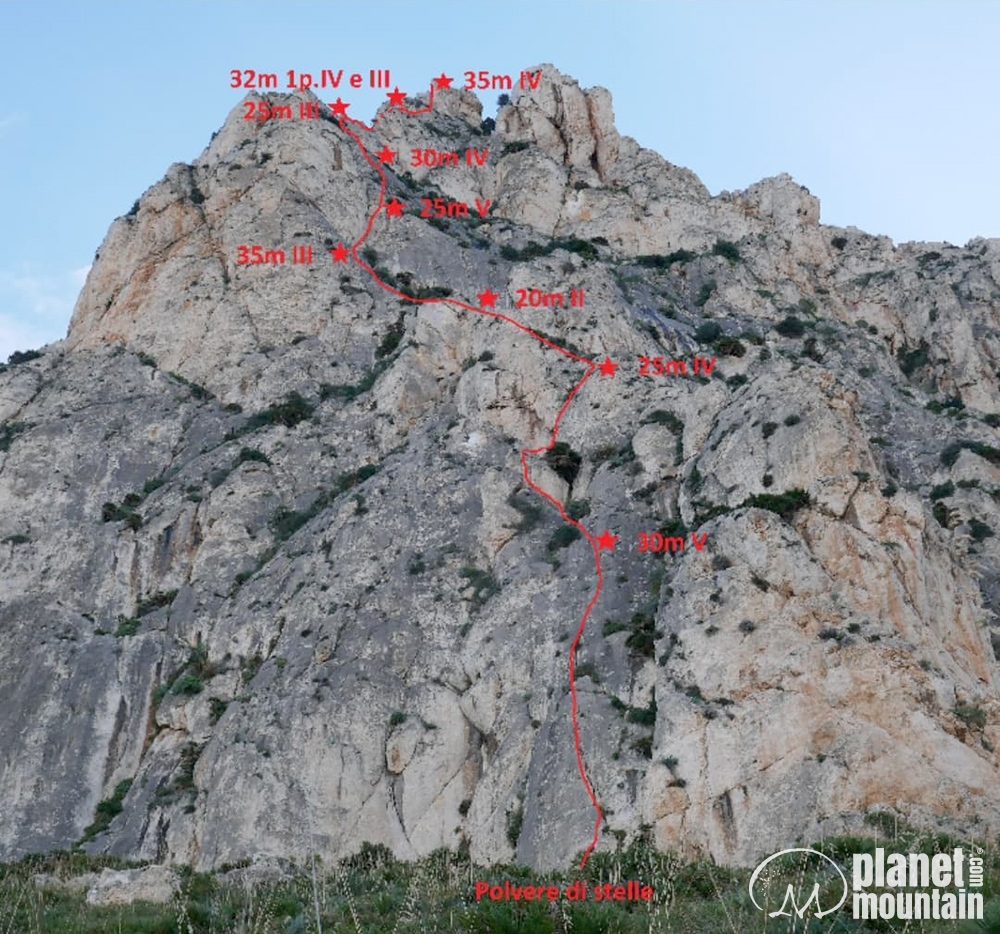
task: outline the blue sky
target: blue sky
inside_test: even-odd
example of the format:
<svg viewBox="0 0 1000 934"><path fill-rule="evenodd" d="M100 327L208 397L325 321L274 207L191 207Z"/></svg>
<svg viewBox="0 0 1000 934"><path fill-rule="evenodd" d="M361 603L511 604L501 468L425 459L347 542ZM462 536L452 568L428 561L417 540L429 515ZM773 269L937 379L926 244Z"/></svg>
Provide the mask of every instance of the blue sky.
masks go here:
<svg viewBox="0 0 1000 934"><path fill-rule="evenodd" d="M998 180L1000 73L1000 4L986 2L699 2L423 0L419 2L156 0L121 2L6 0L0 7L0 80L7 94L0 106L0 198L6 221L0 229L0 357L63 337L82 280L109 225L175 161L193 161L243 94L228 87L231 68L276 72L389 68L398 87L414 93L442 70L455 76L469 69L507 73L548 61L586 86L602 85L612 92L619 131L696 172L713 193L743 188L763 177L787 171L821 199L823 223L856 226L897 240L944 240L963 245L971 236L1000 236L1000 186ZM369 89L350 93L351 114L368 119L384 97ZM496 94L488 93L485 116L494 113Z"/></svg>

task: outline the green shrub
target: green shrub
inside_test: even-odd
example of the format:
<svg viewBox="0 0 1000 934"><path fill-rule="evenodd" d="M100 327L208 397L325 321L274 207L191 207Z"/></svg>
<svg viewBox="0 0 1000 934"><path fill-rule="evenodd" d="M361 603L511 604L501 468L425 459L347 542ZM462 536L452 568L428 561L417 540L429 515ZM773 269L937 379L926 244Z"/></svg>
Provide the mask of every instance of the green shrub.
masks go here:
<svg viewBox="0 0 1000 934"><path fill-rule="evenodd" d="M313 513L308 509L299 511L289 509L285 507L279 507L269 521L269 526L276 541L281 542L285 541L301 528L313 517Z"/></svg>
<svg viewBox="0 0 1000 934"><path fill-rule="evenodd" d="M731 241L721 239L716 241L715 245L713 246L712 253L725 258L731 263L737 263L740 259L740 254L737 245Z"/></svg>
<svg viewBox="0 0 1000 934"><path fill-rule="evenodd" d="M742 507L751 507L764 509L774 512L786 521L790 519L796 511L807 506L809 502L808 494L804 490L796 488L780 494L754 494L744 501Z"/></svg>
<svg viewBox="0 0 1000 934"><path fill-rule="evenodd" d="M215 673L215 668L213 664L209 663L207 646L199 640L198 644L192 647L187 660L187 667L197 676L204 679L212 677Z"/></svg>
<svg viewBox="0 0 1000 934"><path fill-rule="evenodd" d="M257 674L263 663L263 657L258 653L253 656L241 660L241 680L245 683L249 683Z"/></svg>
<svg viewBox="0 0 1000 934"><path fill-rule="evenodd" d="M926 341L922 340L917 348L912 350L904 345L897 350L896 358L901 371L908 377L917 369L930 363L929 346Z"/></svg>
<svg viewBox="0 0 1000 934"><path fill-rule="evenodd" d="M721 337L722 329L718 323L713 321L708 321L701 324L697 327L694 333L694 339L700 343L712 343Z"/></svg>
<svg viewBox="0 0 1000 934"><path fill-rule="evenodd" d="M987 717L985 711L977 705L959 703L953 709L954 715L968 726L981 729L985 726Z"/></svg>
<svg viewBox="0 0 1000 934"><path fill-rule="evenodd" d="M469 565L460 569L459 573L461 577L469 581L474 590L472 601L473 607L477 609L484 605L490 598L500 592L500 586L497 580L488 572Z"/></svg>
<svg viewBox="0 0 1000 934"><path fill-rule="evenodd" d="M666 537L678 537L687 538L688 530L682 520L679 516L674 518L662 526L659 530L662 535Z"/></svg>
<svg viewBox="0 0 1000 934"><path fill-rule="evenodd" d="M617 468L623 466L628 463L634 462L636 457L631 438L625 446L619 449L611 461L610 468Z"/></svg>
<svg viewBox="0 0 1000 934"><path fill-rule="evenodd" d="M665 269L676 262L686 263L697 258L697 254L691 251L680 249L665 255L655 254L640 255L635 258L635 262L639 265L649 268Z"/></svg>
<svg viewBox="0 0 1000 934"><path fill-rule="evenodd" d="M210 724L215 725L221 718L228 706L228 702L222 699L213 697L209 700L210 714Z"/></svg>
<svg viewBox="0 0 1000 934"><path fill-rule="evenodd" d="M407 716L404 712L396 710L392 713L389 720L390 727L394 727L400 725L406 721Z"/></svg>
<svg viewBox="0 0 1000 934"><path fill-rule="evenodd" d="M7 365L16 365L31 361L43 357L42 352L35 350L30 350L22 352L16 350L8 356Z"/></svg>
<svg viewBox="0 0 1000 934"><path fill-rule="evenodd" d="M516 849L523 825L524 810L523 803L519 803L515 810L508 813L507 819L506 836L509 843L512 848Z"/></svg>
<svg viewBox="0 0 1000 934"><path fill-rule="evenodd" d="M644 708L630 708L625 718L630 722L645 726L654 726L656 721L657 710L655 695L651 699L649 705Z"/></svg>
<svg viewBox="0 0 1000 934"><path fill-rule="evenodd" d="M426 563L424 562L422 553L416 551L410 558L407 565L408 575L415 576L422 574L426 571Z"/></svg>
<svg viewBox="0 0 1000 934"><path fill-rule="evenodd" d="M129 618L119 617L119 624L115 631L114 635L119 638L131 637L136 634L141 624L139 619L136 617Z"/></svg>
<svg viewBox="0 0 1000 934"><path fill-rule="evenodd" d="M270 528L277 542L284 542L310 521L330 506L337 496L341 495L378 473L381 464L367 464L355 470L342 473L333 489L321 491L309 506L302 510L291 510L285 507L279 507L269 521Z"/></svg>
<svg viewBox="0 0 1000 934"><path fill-rule="evenodd" d="M578 521L590 514L590 503L586 500L581 500L573 499L568 502L565 508L566 514L572 519Z"/></svg>
<svg viewBox="0 0 1000 934"><path fill-rule="evenodd" d="M395 323L390 326L376 349L375 354L376 358L383 358L389 356L396 350L404 335L405 331L405 324L401 315Z"/></svg>
<svg viewBox="0 0 1000 934"><path fill-rule="evenodd" d="M585 259L592 260L596 260L600 257L596 248L590 241L578 238L568 238L566 239L558 239L552 241L552 249L562 249L579 255Z"/></svg>
<svg viewBox="0 0 1000 934"><path fill-rule="evenodd" d="M310 417L315 409L297 391L289 393L285 400L251 416L244 428L245 431L253 431L268 425L279 424L291 429Z"/></svg>
<svg viewBox="0 0 1000 934"><path fill-rule="evenodd" d="M183 695L194 695L200 693L203 689L203 683L197 676L190 672L182 675L173 683L171 690L173 693Z"/></svg>
<svg viewBox="0 0 1000 934"><path fill-rule="evenodd" d="M712 278L705 282L700 288L694 300L694 304L698 307L703 307L711 297L717 287L716 279Z"/></svg>
<svg viewBox="0 0 1000 934"><path fill-rule="evenodd" d="M237 466L244 463L262 463L270 465L270 460L264 453L256 449L244 447L241 450L236 462Z"/></svg>
<svg viewBox="0 0 1000 934"><path fill-rule="evenodd" d="M940 459L945 466L953 466L957 461L962 449L966 449L995 465L1000 465L1000 450L980 442L971 440L963 440L951 443L941 452Z"/></svg>
<svg viewBox="0 0 1000 934"><path fill-rule="evenodd" d="M174 372L168 372L169 376L187 388L195 399L202 402L208 401L215 398L214 394L202 386Z"/></svg>
<svg viewBox="0 0 1000 934"><path fill-rule="evenodd" d="M739 339L729 336L724 336L715 341L714 345L714 349L716 353L722 356L743 357L746 352L746 347Z"/></svg>
<svg viewBox="0 0 1000 934"><path fill-rule="evenodd" d="M655 630L655 619L652 613L640 611L633 615L630 624L631 633L624 643L633 653L646 658L652 658L655 650L655 639L659 637L659 632Z"/></svg>
<svg viewBox="0 0 1000 934"><path fill-rule="evenodd" d="M933 500L943 499L953 495L955 491L955 484L949 480L943 484L934 485L930 492L930 498Z"/></svg>
<svg viewBox="0 0 1000 934"><path fill-rule="evenodd" d="M140 495L144 498L156 490L163 486L166 481L165 477L161 476L147 480L144 484ZM138 501L134 504L138 505Z"/></svg>
<svg viewBox="0 0 1000 934"><path fill-rule="evenodd" d="M975 518L970 521L970 535L973 540L979 542L995 535L992 528L987 524Z"/></svg>
<svg viewBox="0 0 1000 934"><path fill-rule="evenodd" d="M194 791L194 768L204 747L190 742L184 745L180 751L177 771L173 780L167 788L157 791L157 795L162 798Z"/></svg>
<svg viewBox="0 0 1000 934"><path fill-rule="evenodd" d="M218 467L211 470L206 479L210 486L214 489L221 485L227 479L231 472L231 467Z"/></svg>
<svg viewBox="0 0 1000 934"><path fill-rule="evenodd" d="M658 409L651 412L642 418L641 424L665 424L673 434L682 434L684 429L684 424L675 414L661 409Z"/></svg>
<svg viewBox="0 0 1000 934"><path fill-rule="evenodd" d="M956 462L965 445L961 442L950 442L942 451L939 457L942 464L949 467L953 466Z"/></svg>
<svg viewBox="0 0 1000 934"><path fill-rule="evenodd" d="M0 427L0 453L9 451L12 440L31 426L25 422L8 422Z"/></svg>
<svg viewBox="0 0 1000 934"><path fill-rule="evenodd" d="M838 250L843 250L846 246L848 242L847 237L839 236L835 237L831 240L831 244Z"/></svg>
<svg viewBox="0 0 1000 934"><path fill-rule="evenodd" d="M803 335L805 331L805 325L800 319L792 315L787 315L784 319L775 326L775 330L781 335L785 337L799 337Z"/></svg>
<svg viewBox="0 0 1000 934"><path fill-rule="evenodd" d="M84 831L80 843L89 841L107 829L114 817L123 811L123 801L132 784L132 779L127 779L117 784L111 797L103 800L97 805L93 822Z"/></svg>
<svg viewBox="0 0 1000 934"><path fill-rule="evenodd" d="M125 522L128 527L134 530L138 530L142 526L143 522L142 516L126 505L119 506L110 502L105 502L102 507L102 521L107 523L121 521Z"/></svg>
<svg viewBox="0 0 1000 934"><path fill-rule="evenodd" d="M569 445L563 442L556 442L551 448L545 452L545 460L550 469L572 486L579 472L582 460L580 455L571 449Z"/></svg>
<svg viewBox="0 0 1000 934"><path fill-rule="evenodd" d="M778 426L775 422L768 421L762 424L762 434L764 439L766 439L773 435Z"/></svg>
<svg viewBox="0 0 1000 934"><path fill-rule="evenodd" d="M402 286L398 289L410 298L419 299L446 298L453 294L453 290L449 287L437 286L420 286L414 287L406 286ZM376 356L385 356L392 351L388 350ZM393 350L399 339L395 338L395 343L392 348ZM390 340L394 337L390 335L386 338ZM387 342L383 340L383 345Z"/></svg>
<svg viewBox="0 0 1000 934"><path fill-rule="evenodd" d="M929 400L924 408L934 414L938 414L946 410L954 410L948 414L954 414L955 411L960 411L965 409L965 405L960 396L954 395L942 400Z"/></svg>
<svg viewBox="0 0 1000 934"><path fill-rule="evenodd" d="M571 341L546 333L536 326L534 329L535 333L542 337L550 343L554 345L568 350L578 356L585 356L585 352Z"/></svg>
<svg viewBox="0 0 1000 934"><path fill-rule="evenodd" d="M581 537L581 534L576 527L569 525L561 525L552 536L547 546L548 552L553 552L562 548L566 548Z"/></svg>

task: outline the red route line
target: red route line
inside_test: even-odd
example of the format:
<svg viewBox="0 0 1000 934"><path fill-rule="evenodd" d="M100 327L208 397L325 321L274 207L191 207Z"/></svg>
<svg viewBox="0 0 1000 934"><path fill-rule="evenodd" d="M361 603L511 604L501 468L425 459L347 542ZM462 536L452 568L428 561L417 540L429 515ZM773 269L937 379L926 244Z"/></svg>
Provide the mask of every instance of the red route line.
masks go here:
<svg viewBox="0 0 1000 934"><path fill-rule="evenodd" d="M570 648L569 657L569 682L571 697L571 714L575 752L579 773L596 815L593 836L581 859L580 868L585 866L598 841L603 813L584 766L578 718L578 700L575 684L575 654L589 618L602 590L603 579L597 539L581 524L567 515L561 502L540 488L530 478L527 455L537 455L552 449L557 441L561 421L575 397L597 368L597 364L554 343L517 320L502 313L474 306L457 299L445 298L414 298L384 283L371 267L357 256L357 251L371 233L376 219L385 205L386 177L381 163L373 159L358 135L345 124L349 121L359 129L371 133L383 115L377 115L370 127L346 114L339 119L339 127L355 141L365 159L379 173L380 185L378 202L361 236L353 245L350 252L355 263L362 267L383 290L414 304L445 304L508 323L550 348L573 360L587 365L587 370L571 390L556 417L548 444L534 449L522 449L520 453L524 479L530 488L553 505L563 520L581 532L592 548L597 579L595 590L583 613ZM435 87L431 83L428 104L419 110L410 110L399 105L396 109L412 117L432 111Z"/></svg>

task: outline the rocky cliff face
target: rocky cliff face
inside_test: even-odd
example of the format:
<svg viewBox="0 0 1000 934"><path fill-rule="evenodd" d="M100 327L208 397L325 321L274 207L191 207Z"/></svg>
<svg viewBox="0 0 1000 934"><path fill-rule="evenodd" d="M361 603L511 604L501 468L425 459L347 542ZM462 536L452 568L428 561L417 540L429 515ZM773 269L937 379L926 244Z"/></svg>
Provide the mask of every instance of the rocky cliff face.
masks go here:
<svg viewBox="0 0 1000 934"><path fill-rule="evenodd" d="M471 93L444 88L381 111L373 131L335 116L297 118L310 96L247 98L294 115L248 122L240 105L194 165L176 165L110 228L77 305L67 340L0 372L0 858L70 846L211 868L255 854L345 854L372 840L406 857L467 845L476 859L564 865L590 842L595 815L575 759L568 666L575 634L596 585L594 535L616 533L617 547L598 553L604 583L574 655L583 763L601 809L599 848L646 831L659 843L735 862L859 825L869 810L895 808L915 822L981 833L1000 831L998 648L1000 644L1000 392L1000 240L894 246L888 239L820 225L818 200L785 175L713 199L694 175L616 133L610 97L543 66L538 85L485 122ZM563 414L555 453L526 456L530 480L588 532L584 537L525 481L520 451L547 447L568 395L590 371ZM498 310L551 342L473 310L491 290ZM459 164L410 166L412 150L459 153ZM240 265L241 245L285 255ZM313 263L292 263L294 247L314 248ZM612 378L580 360L618 362ZM360 244L342 263L326 251Z"/></svg>

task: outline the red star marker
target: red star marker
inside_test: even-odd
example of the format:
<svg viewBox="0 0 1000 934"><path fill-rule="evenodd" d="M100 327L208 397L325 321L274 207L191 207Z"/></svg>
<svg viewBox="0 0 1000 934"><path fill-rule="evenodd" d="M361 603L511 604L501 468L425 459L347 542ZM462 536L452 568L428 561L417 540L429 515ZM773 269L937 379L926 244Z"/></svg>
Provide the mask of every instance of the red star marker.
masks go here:
<svg viewBox="0 0 1000 934"><path fill-rule="evenodd" d="M389 149L386 144L377 154L381 162L391 164L394 160L395 156L395 152Z"/></svg>
<svg viewBox="0 0 1000 934"><path fill-rule="evenodd" d="M450 89L453 78L447 76L443 73L437 78L433 79L438 89Z"/></svg>
<svg viewBox="0 0 1000 934"><path fill-rule="evenodd" d="M405 92L400 91L397 85L392 92L387 92L387 96L390 101L390 105L394 107L401 107L405 100Z"/></svg>
<svg viewBox="0 0 1000 934"><path fill-rule="evenodd" d="M335 102L328 104L334 116L341 117L346 116L346 111L350 104L343 102L339 96Z"/></svg>
<svg viewBox="0 0 1000 934"><path fill-rule="evenodd" d="M405 206L406 205L394 198L393 200L386 205L386 212L389 217L401 217Z"/></svg>
<svg viewBox="0 0 1000 934"><path fill-rule="evenodd" d="M477 296L483 308L493 308L498 297L498 293L493 293L488 288L483 292L478 294Z"/></svg>
<svg viewBox="0 0 1000 934"><path fill-rule="evenodd" d="M607 356L604 361L598 366L602 376L606 376L615 377L615 371L619 364L612 362Z"/></svg>
<svg viewBox="0 0 1000 934"><path fill-rule="evenodd" d="M603 534L596 539L599 550L609 550L613 551L618 540L619 536L612 534L608 529Z"/></svg>
<svg viewBox="0 0 1000 934"><path fill-rule="evenodd" d="M336 248L329 250L332 256L333 262L347 262L348 251L344 245L341 242Z"/></svg>

